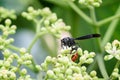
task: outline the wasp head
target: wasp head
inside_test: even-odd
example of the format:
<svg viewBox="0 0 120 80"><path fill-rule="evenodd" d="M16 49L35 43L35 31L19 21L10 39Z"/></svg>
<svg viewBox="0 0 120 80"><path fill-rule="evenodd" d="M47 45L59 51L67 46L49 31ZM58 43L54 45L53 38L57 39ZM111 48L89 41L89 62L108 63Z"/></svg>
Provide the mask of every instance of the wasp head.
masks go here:
<svg viewBox="0 0 120 80"><path fill-rule="evenodd" d="M71 47L75 45L75 43L74 39L69 37L64 37L66 38L61 39L61 46L64 47L64 46L67 47Z"/></svg>

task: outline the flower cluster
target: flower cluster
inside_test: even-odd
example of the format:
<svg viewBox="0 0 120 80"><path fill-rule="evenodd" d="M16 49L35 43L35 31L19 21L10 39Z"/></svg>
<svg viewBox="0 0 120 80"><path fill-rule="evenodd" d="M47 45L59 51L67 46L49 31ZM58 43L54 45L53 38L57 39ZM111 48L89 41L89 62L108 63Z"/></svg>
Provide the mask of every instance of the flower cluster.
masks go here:
<svg viewBox="0 0 120 80"><path fill-rule="evenodd" d="M46 57L45 61L41 65L42 70L40 71L43 72L41 71L45 72L45 75L42 76L44 76L46 80L50 79L55 80L96 80L99 78L95 75L97 75L96 71L91 71L89 75L86 71L86 68L87 70L86 66L83 65L85 64L89 64L93 62L93 58L95 55L95 53L94 52L90 52L90 54L87 50L83 51L82 51L81 47L80 49L79 47L77 51L75 51L74 55L76 52L78 53L80 57L79 58L78 57L79 61L80 62L76 63L71 60L71 56L72 58L73 54L70 54L71 49L66 49L62 50L60 54L59 53L57 57L49 57L51 56Z"/></svg>
<svg viewBox="0 0 120 80"><path fill-rule="evenodd" d="M27 74L27 70L25 68L21 68L22 65L28 65L26 66L31 65L32 61L32 55L29 54L29 52L28 54L24 48L21 48L20 51L20 56L16 53L14 53L7 49L3 50L2 53L4 56L4 60L0 60L0 80L17 80L15 79L20 80L32 80L32 77L31 79L30 75ZM18 78L16 73L19 73L19 77ZM16 61L17 65L13 64L14 63L15 63Z"/></svg>
<svg viewBox="0 0 120 80"><path fill-rule="evenodd" d="M62 19L58 19L55 13L52 13L48 7L41 9L36 10L32 7L29 7L28 10L28 12L24 12L23 11L22 16L28 19L29 20L33 20L37 25L37 26L36 30L37 28L36 33L37 31L40 35L43 34L41 35L48 33L54 35L56 37L60 37L61 32L64 31L68 31L70 28L70 26L66 26L64 22L63 23Z"/></svg>
<svg viewBox="0 0 120 80"><path fill-rule="evenodd" d="M6 48L8 48L6 47L10 44L15 40L12 38L8 38L8 36L15 33L16 32L15 29L16 31L16 26L15 25L11 25L11 20L10 19L6 19L5 22L5 26L1 24L0 25L0 29L2 33L0 36L0 50L2 50Z"/></svg>
<svg viewBox="0 0 120 80"><path fill-rule="evenodd" d="M118 78L118 80L120 80L120 78L119 69L117 68L115 68L112 73L111 75L112 79L112 80L116 80L114 79Z"/></svg>
<svg viewBox="0 0 120 80"><path fill-rule="evenodd" d="M27 74L27 70L23 68L20 67L23 65L31 66L33 58L32 59L32 55L29 54L25 48L20 48L14 47L17 48L18 53L14 53L11 49L10 51L11 48L9 47L13 46L11 44L14 40L14 39L9 37L10 35L15 33L16 31L16 27L15 25L11 25L11 21L10 19L6 19L5 21L5 25L0 24L0 29L1 33L0 38L0 50L3 55L4 59L3 57L3 60L0 60L0 80L17 80L15 79L20 80L32 80L32 77L31 79L30 75ZM38 69L39 72L40 66L36 65L35 65L36 69ZM19 76L16 75L19 74Z"/></svg>
<svg viewBox="0 0 120 80"><path fill-rule="evenodd" d="M118 60L120 61L120 41L116 40L115 39L112 43L111 45L111 43L107 43L105 47L105 50L108 54L109 52L109 55L105 55L104 59L107 60L109 60L113 58L114 57Z"/></svg>
<svg viewBox="0 0 120 80"><path fill-rule="evenodd" d="M84 5L89 6L99 7L102 2L102 0L79 0L79 3Z"/></svg>
<svg viewBox="0 0 120 80"><path fill-rule="evenodd" d="M2 7L0 7L0 23L3 19L7 18L16 19L15 11L13 10L8 10Z"/></svg>

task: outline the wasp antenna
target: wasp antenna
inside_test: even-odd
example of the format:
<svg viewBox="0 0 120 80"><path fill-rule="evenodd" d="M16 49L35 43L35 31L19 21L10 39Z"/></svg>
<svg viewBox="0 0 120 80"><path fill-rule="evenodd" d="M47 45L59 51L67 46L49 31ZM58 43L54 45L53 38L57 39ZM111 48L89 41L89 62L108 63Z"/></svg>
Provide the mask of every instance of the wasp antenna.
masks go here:
<svg viewBox="0 0 120 80"><path fill-rule="evenodd" d="M100 34L91 34L83 36L73 39L76 40L82 40L87 39L100 37Z"/></svg>
<svg viewBox="0 0 120 80"><path fill-rule="evenodd" d="M98 34L92 34L93 37L100 37L102 35Z"/></svg>

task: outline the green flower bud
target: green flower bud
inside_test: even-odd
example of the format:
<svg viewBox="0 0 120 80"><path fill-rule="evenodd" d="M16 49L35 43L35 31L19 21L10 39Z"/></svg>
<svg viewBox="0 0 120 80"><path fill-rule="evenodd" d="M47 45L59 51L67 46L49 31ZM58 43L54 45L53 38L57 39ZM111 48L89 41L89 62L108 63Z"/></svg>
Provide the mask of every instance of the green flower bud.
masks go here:
<svg viewBox="0 0 120 80"><path fill-rule="evenodd" d="M15 59L18 59L19 57L15 52L13 55Z"/></svg>
<svg viewBox="0 0 120 80"><path fill-rule="evenodd" d="M62 58L58 58L58 62L62 63L63 64L67 64L69 61L68 57L60 57Z"/></svg>
<svg viewBox="0 0 120 80"><path fill-rule="evenodd" d="M102 2L101 0L79 0L79 3L84 5L87 6L99 7Z"/></svg>
<svg viewBox="0 0 120 80"><path fill-rule="evenodd" d="M56 73L54 74L59 74L61 72L60 68L55 68L52 70Z"/></svg>
<svg viewBox="0 0 120 80"><path fill-rule="evenodd" d="M30 65L32 63L29 59L28 61L26 61L22 64Z"/></svg>
<svg viewBox="0 0 120 80"><path fill-rule="evenodd" d="M119 70L120 69L116 68L115 67L114 72L119 72Z"/></svg>
<svg viewBox="0 0 120 80"><path fill-rule="evenodd" d="M0 74L0 79L2 79L2 74Z"/></svg>
<svg viewBox="0 0 120 80"><path fill-rule="evenodd" d="M85 72L86 71L86 67L84 66L81 67L82 72Z"/></svg>
<svg viewBox="0 0 120 80"><path fill-rule="evenodd" d="M22 57L21 55L21 58L23 61L27 60L27 57L23 55Z"/></svg>
<svg viewBox="0 0 120 80"><path fill-rule="evenodd" d="M14 30L11 30L10 29L9 34L13 34L17 31Z"/></svg>
<svg viewBox="0 0 120 80"><path fill-rule="evenodd" d="M3 53L5 55L3 56L7 58L10 54L9 50L6 49Z"/></svg>
<svg viewBox="0 0 120 80"><path fill-rule="evenodd" d="M90 58L86 60L86 61L84 62L89 64L93 62L94 61L93 58Z"/></svg>
<svg viewBox="0 0 120 80"><path fill-rule="evenodd" d="M7 74L5 74L2 76L4 80L7 80L8 78Z"/></svg>
<svg viewBox="0 0 120 80"><path fill-rule="evenodd" d="M11 38L9 39L9 43L14 42L14 40L15 39Z"/></svg>
<svg viewBox="0 0 120 80"><path fill-rule="evenodd" d="M26 75L26 78L30 78L30 75Z"/></svg>
<svg viewBox="0 0 120 80"><path fill-rule="evenodd" d="M72 72L75 72L80 73L81 71L79 67L75 66L70 66L70 69L74 71Z"/></svg>
<svg viewBox="0 0 120 80"><path fill-rule="evenodd" d="M2 45L0 45L0 49L3 50L4 48L4 46Z"/></svg>
<svg viewBox="0 0 120 80"><path fill-rule="evenodd" d="M72 76L70 75L69 75L65 78L68 80L74 80Z"/></svg>
<svg viewBox="0 0 120 80"><path fill-rule="evenodd" d="M24 61L20 58L16 61L18 61L18 64L22 64L23 62Z"/></svg>
<svg viewBox="0 0 120 80"><path fill-rule="evenodd" d="M19 69L16 67L12 67L11 71L14 72L15 72Z"/></svg>
<svg viewBox="0 0 120 80"><path fill-rule="evenodd" d="M12 25L11 28L12 30L16 30L17 26L16 28L16 25Z"/></svg>
<svg viewBox="0 0 120 80"><path fill-rule="evenodd" d="M64 80L65 77L64 76L62 73L58 73L60 74L56 74L57 76L60 80Z"/></svg>
<svg viewBox="0 0 120 80"><path fill-rule="evenodd" d="M9 61L11 64L13 61L13 57L10 57L6 60Z"/></svg>
<svg viewBox="0 0 120 80"><path fill-rule="evenodd" d="M47 56L45 61L48 63L50 63L52 60L51 56Z"/></svg>
<svg viewBox="0 0 120 80"><path fill-rule="evenodd" d="M27 70L26 69L22 69L20 73L22 75L26 75L27 74Z"/></svg>
<svg viewBox="0 0 120 80"><path fill-rule="evenodd" d="M55 13L54 13L50 15L50 22L55 22L57 19L57 17Z"/></svg>
<svg viewBox="0 0 120 80"><path fill-rule="evenodd" d="M93 6L98 7L100 6L100 3L96 2L95 3L94 1Z"/></svg>
<svg viewBox="0 0 120 80"><path fill-rule="evenodd" d="M0 60L0 67L3 66L3 60Z"/></svg>
<svg viewBox="0 0 120 80"><path fill-rule="evenodd" d="M120 80L120 76L119 75L118 80Z"/></svg>
<svg viewBox="0 0 120 80"><path fill-rule="evenodd" d="M85 3L85 0L79 0L80 5L81 4Z"/></svg>
<svg viewBox="0 0 120 80"><path fill-rule="evenodd" d="M120 42L118 40L114 40L112 43L113 46L118 47L120 46Z"/></svg>
<svg viewBox="0 0 120 80"><path fill-rule="evenodd" d="M25 17L29 20L33 20L33 16L29 15L28 15Z"/></svg>
<svg viewBox="0 0 120 80"><path fill-rule="evenodd" d="M26 17L28 14L29 13L23 12L22 15L24 17Z"/></svg>
<svg viewBox="0 0 120 80"><path fill-rule="evenodd" d="M4 31L3 34L4 36L8 36L9 34L9 32L8 31Z"/></svg>
<svg viewBox="0 0 120 80"><path fill-rule="evenodd" d="M82 50L81 48L78 48L77 51L80 56L82 56L83 55Z"/></svg>
<svg viewBox="0 0 120 80"><path fill-rule="evenodd" d="M10 26L11 24L11 20L10 19L6 19L5 22L6 26Z"/></svg>
<svg viewBox="0 0 120 80"><path fill-rule="evenodd" d="M66 48L68 49L61 49L61 53L64 54L69 54L71 50L71 48Z"/></svg>
<svg viewBox="0 0 120 80"><path fill-rule="evenodd" d="M67 74L65 75L72 75L72 70L69 68L68 68L65 73Z"/></svg>
<svg viewBox="0 0 120 80"><path fill-rule="evenodd" d="M82 64L86 61L86 57L85 56L81 56L79 59L81 64Z"/></svg>
<svg viewBox="0 0 120 80"><path fill-rule="evenodd" d="M98 77L96 76L92 78L94 79L92 80L98 80Z"/></svg>
<svg viewBox="0 0 120 80"><path fill-rule="evenodd" d="M41 31L46 32L47 31L45 27L43 27L42 26Z"/></svg>
<svg viewBox="0 0 120 80"><path fill-rule="evenodd" d="M56 30L53 28L51 28L50 31L52 33L56 35L55 32L56 34Z"/></svg>
<svg viewBox="0 0 120 80"><path fill-rule="evenodd" d="M4 64L5 67L8 68L10 67L10 62L9 61L5 61Z"/></svg>
<svg viewBox="0 0 120 80"><path fill-rule="evenodd" d="M105 55L104 60L109 60L113 58L113 56L111 55Z"/></svg>
<svg viewBox="0 0 120 80"><path fill-rule="evenodd" d="M10 40L6 40L5 43L7 45L11 43L11 40L9 39Z"/></svg>
<svg viewBox="0 0 120 80"><path fill-rule="evenodd" d="M38 71L41 71L42 69L40 65L36 65L35 67L36 67Z"/></svg>
<svg viewBox="0 0 120 80"><path fill-rule="evenodd" d="M120 75L116 72L113 72L112 75L115 79L116 78Z"/></svg>
<svg viewBox="0 0 120 80"><path fill-rule="evenodd" d="M70 30L72 28L69 26L64 27L65 30Z"/></svg>
<svg viewBox="0 0 120 80"><path fill-rule="evenodd" d="M10 76L9 74L9 79L14 80L16 79L16 74L12 72L9 72Z"/></svg>
<svg viewBox="0 0 120 80"><path fill-rule="evenodd" d="M2 25L0 25L0 29L3 29L5 27Z"/></svg>
<svg viewBox="0 0 120 80"><path fill-rule="evenodd" d="M29 7L28 10L28 12L33 12L34 10L34 8L33 7Z"/></svg>
<svg viewBox="0 0 120 80"><path fill-rule="evenodd" d="M47 72L48 78L50 78L54 79L55 74L54 73L52 70L48 70Z"/></svg>
<svg viewBox="0 0 120 80"><path fill-rule="evenodd" d="M28 53L27 52L24 56L23 60L31 60L32 59L32 55L31 55Z"/></svg>
<svg viewBox="0 0 120 80"><path fill-rule="evenodd" d="M97 71L91 71L90 74L92 77L95 77L97 73L95 72Z"/></svg>
<svg viewBox="0 0 120 80"><path fill-rule="evenodd" d="M52 59L53 64L54 63L58 62L57 61L57 60L54 56Z"/></svg>
<svg viewBox="0 0 120 80"><path fill-rule="evenodd" d="M116 53L115 58L120 61L120 55L118 53L117 55Z"/></svg>
<svg viewBox="0 0 120 80"><path fill-rule="evenodd" d="M94 52L90 52L89 55L90 59L91 58L95 56L95 53Z"/></svg>
<svg viewBox="0 0 120 80"><path fill-rule="evenodd" d="M38 10L36 11L35 9L32 13L34 17L38 16L39 14Z"/></svg>
<svg viewBox="0 0 120 80"><path fill-rule="evenodd" d="M106 50L112 49L112 47L111 43L107 43L105 47L105 51Z"/></svg>
<svg viewBox="0 0 120 80"><path fill-rule="evenodd" d="M20 51L21 54L25 54L26 53L26 49L25 48L21 48Z"/></svg>
<svg viewBox="0 0 120 80"><path fill-rule="evenodd" d="M55 66L56 67L60 67L62 65L60 63L56 63Z"/></svg>
<svg viewBox="0 0 120 80"><path fill-rule="evenodd" d="M45 62L41 64L41 66L43 70L47 70L47 62L46 64Z"/></svg>
<svg viewBox="0 0 120 80"><path fill-rule="evenodd" d="M84 80L84 76L83 78L82 74L78 74L74 73L73 75L73 79L76 80ZM89 80L89 79L88 78L88 80Z"/></svg>
<svg viewBox="0 0 120 80"><path fill-rule="evenodd" d="M44 23L45 27L48 27L50 25L50 21L49 20L45 20Z"/></svg>
<svg viewBox="0 0 120 80"><path fill-rule="evenodd" d="M90 78L90 76L89 75L85 75L84 78L84 80L89 80Z"/></svg>
<svg viewBox="0 0 120 80"><path fill-rule="evenodd" d="M50 9L47 7L43 9L40 11L40 13L41 15L46 16L50 15L51 13Z"/></svg>
<svg viewBox="0 0 120 80"><path fill-rule="evenodd" d="M87 57L89 53L86 49L83 53L85 53L83 54L87 56L85 57Z"/></svg>

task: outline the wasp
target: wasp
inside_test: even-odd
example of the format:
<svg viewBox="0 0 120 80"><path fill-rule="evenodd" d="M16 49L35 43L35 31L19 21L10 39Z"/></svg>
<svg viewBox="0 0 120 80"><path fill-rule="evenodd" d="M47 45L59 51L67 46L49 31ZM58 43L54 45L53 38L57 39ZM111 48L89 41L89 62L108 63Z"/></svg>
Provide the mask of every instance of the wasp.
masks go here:
<svg viewBox="0 0 120 80"><path fill-rule="evenodd" d="M71 47L71 54L73 50L76 50L78 49L77 43L74 41L79 40L83 40L92 38L96 38L100 37L100 34L89 34L87 35L75 38L67 37L66 37L62 39L61 40L61 47L63 48L67 47L65 48ZM76 53L73 55L72 55L71 59L74 63L79 57L79 56L77 52L77 50Z"/></svg>

